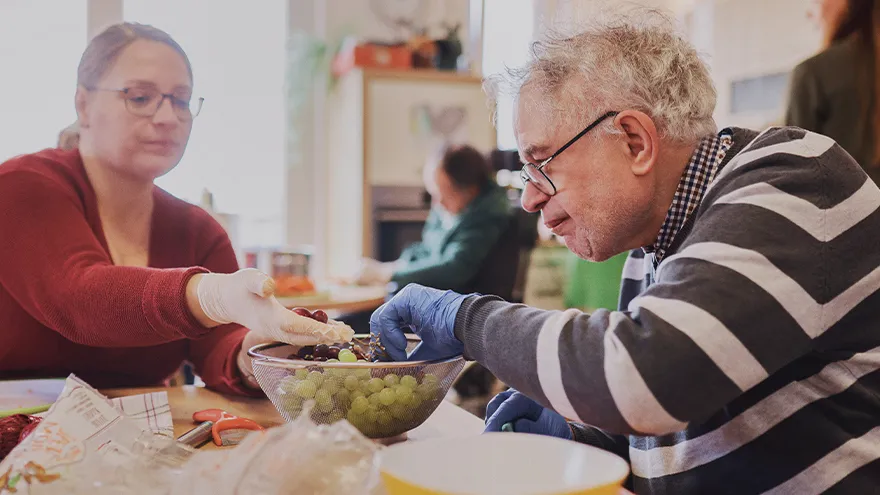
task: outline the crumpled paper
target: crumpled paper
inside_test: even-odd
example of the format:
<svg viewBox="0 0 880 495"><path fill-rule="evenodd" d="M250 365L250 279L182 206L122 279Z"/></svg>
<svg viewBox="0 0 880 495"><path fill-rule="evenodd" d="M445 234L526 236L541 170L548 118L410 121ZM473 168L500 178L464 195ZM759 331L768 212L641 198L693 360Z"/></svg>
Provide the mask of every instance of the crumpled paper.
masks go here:
<svg viewBox="0 0 880 495"><path fill-rule="evenodd" d="M379 485L377 458L378 446L345 421L329 425L315 425L305 413L297 420L283 426L249 434L238 447L209 451L197 451L170 438L143 430L138 422L118 412L109 400L72 375L71 383L38 427L0 465L0 494L54 495L59 494L84 495L180 495L295 494L300 495L371 494Z"/></svg>

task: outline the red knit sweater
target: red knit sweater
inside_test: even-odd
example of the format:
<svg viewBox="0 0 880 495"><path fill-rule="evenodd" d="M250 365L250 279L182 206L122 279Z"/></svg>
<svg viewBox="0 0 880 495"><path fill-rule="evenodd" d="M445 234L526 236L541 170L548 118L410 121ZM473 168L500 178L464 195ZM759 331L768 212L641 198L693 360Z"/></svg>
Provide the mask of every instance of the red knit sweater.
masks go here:
<svg viewBox="0 0 880 495"><path fill-rule="evenodd" d="M247 330L231 325L209 330L200 325L189 312L185 300L185 287L190 276L204 271L234 272L238 267L230 242L222 227L206 212L155 187L148 268L115 266L110 256L97 209L96 198L78 152L52 149L14 158L0 165L0 379L28 377L62 377L74 372L95 387L160 386L186 359L193 363L197 373L210 387L223 392L252 394L239 379L235 358Z"/></svg>

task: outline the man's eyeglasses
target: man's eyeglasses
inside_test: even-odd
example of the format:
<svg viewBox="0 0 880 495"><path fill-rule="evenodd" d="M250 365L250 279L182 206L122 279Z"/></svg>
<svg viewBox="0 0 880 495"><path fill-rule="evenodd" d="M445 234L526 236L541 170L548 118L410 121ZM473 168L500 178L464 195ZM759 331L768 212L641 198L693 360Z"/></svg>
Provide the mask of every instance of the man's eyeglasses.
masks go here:
<svg viewBox="0 0 880 495"><path fill-rule="evenodd" d="M530 182L542 193L551 196L555 195L557 191L556 187L543 170L545 166L582 137L606 119L615 116L620 112L614 111L609 111L594 121L555 152L551 156L544 160L538 165L527 163L523 166L521 173L521 178L524 184Z"/></svg>
<svg viewBox="0 0 880 495"><path fill-rule="evenodd" d="M182 121L189 121L195 118L200 112L204 99L200 97L195 100L195 105L191 104L191 98L183 98L172 93L161 93L157 88L123 88L119 89L107 88L87 88L93 91L110 91L122 94L127 110L134 115L142 117L152 117L156 114L166 98L170 101L175 115Z"/></svg>

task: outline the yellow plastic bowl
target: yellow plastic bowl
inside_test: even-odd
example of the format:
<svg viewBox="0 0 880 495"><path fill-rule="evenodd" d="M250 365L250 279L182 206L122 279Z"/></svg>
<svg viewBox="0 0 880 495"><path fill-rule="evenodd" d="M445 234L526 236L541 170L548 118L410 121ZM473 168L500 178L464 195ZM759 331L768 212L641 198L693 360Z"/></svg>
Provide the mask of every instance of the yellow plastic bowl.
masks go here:
<svg viewBox="0 0 880 495"><path fill-rule="evenodd" d="M629 471L628 464L617 456L593 447L552 437L505 432L501 433L490 433L462 439L440 439L401 443L383 450L381 454L381 474L388 495L606 495L617 495Z"/></svg>

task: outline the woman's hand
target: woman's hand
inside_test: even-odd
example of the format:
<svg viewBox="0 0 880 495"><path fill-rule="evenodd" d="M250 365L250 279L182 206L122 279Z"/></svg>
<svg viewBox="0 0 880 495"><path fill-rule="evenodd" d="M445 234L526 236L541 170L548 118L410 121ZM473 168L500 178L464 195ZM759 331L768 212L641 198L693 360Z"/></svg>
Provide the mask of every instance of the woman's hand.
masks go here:
<svg viewBox="0 0 880 495"><path fill-rule="evenodd" d="M274 296L274 281L267 275L253 269L246 269L230 274L197 274L187 284L187 302L194 317L203 325L210 328L223 324L234 323L240 324L267 341L276 341L299 345L331 344L350 341L354 334L353 330L346 325L321 323L313 319L301 316L283 307Z"/></svg>

